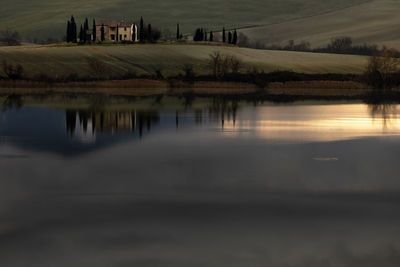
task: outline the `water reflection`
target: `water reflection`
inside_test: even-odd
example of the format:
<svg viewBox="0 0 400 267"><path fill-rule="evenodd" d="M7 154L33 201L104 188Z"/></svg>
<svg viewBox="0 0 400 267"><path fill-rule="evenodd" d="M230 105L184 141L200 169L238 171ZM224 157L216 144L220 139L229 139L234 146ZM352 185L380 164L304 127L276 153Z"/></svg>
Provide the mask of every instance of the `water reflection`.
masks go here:
<svg viewBox="0 0 400 267"><path fill-rule="evenodd" d="M5 98L2 104L2 112L4 112L8 110L9 109L15 108L18 109L22 107L23 105L22 97L19 95L11 94Z"/></svg>
<svg viewBox="0 0 400 267"><path fill-rule="evenodd" d="M247 107L240 110L237 124L227 123L223 124L224 130L228 130L237 134L235 135L244 135L243 130L248 129L247 134L255 136L267 140L282 142L321 142L352 139L371 136L394 135L400 135L400 121L397 115L397 105L386 106L383 110L381 105L372 107L362 104L335 104L321 105L317 104L307 105L294 105L275 106L273 105L262 105L255 107Z"/></svg>
<svg viewBox="0 0 400 267"><path fill-rule="evenodd" d="M238 102L237 100L227 101L223 99L216 99L214 98L212 103L209 109L208 109L210 116L216 119L218 119L219 116L221 120L221 127L224 128L225 124L225 120L228 120L228 122L232 121L232 125L235 126L236 124L236 119L238 108Z"/></svg>
<svg viewBox="0 0 400 267"><path fill-rule="evenodd" d="M226 136L259 138L275 142L319 142L352 139L369 136L396 135L400 134L400 122L398 116L398 106L386 104L376 105L352 104L324 104L314 103L307 105L300 103L284 105L275 105L270 103L254 102L250 103L233 98L216 97L207 99L199 99L192 97L173 100L170 105L171 99L162 98L150 99L147 106L140 106L145 100L131 100L122 108L114 105L112 99L101 97L89 98L89 105L85 108L78 108L68 107L64 109L65 131L70 140L80 141L84 144L100 144L99 138L113 140L119 139L113 135L123 136L131 138L141 138L155 127L159 130L186 128L195 125L201 129L207 129L222 133ZM17 121L14 117L21 117L26 111L16 111L22 108L24 100L19 96L9 96L3 102L3 128L8 129L7 123L14 125L27 123L22 121ZM41 117L30 118L29 122L38 121L42 124L48 124L47 131L50 131L59 124L52 121L43 122ZM29 116L43 112L57 114L56 109L34 108L36 111Z"/></svg>
<svg viewBox="0 0 400 267"><path fill-rule="evenodd" d="M87 136L94 136L97 132L114 134L115 133L121 133L128 132L135 133L137 130L141 138L145 129L149 133L153 125L157 125L160 120L160 114L156 111L106 111L84 110L66 110L66 127L68 134L72 137L84 135Z"/></svg>
<svg viewBox="0 0 400 267"><path fill-rule="evenodd" d="M369 107L372 119L381 123L384 131L389 131L387 130L399 128L399 120L398 116L399 112L398 105L390 104L372 104L374 105L369 105Z"/></svg>
<svg viewBox="0 0 400 267"><path fill-rule="evenodd" d="M371 266L397 267L400 263L399 196L400 188L398 156L400 152L399 124L394 107L373 107L361 104L298 103L287 105L264 103L256 104L230 99L158 99L123 100L101 99L95 103L77 100L41 102L27 98L9 102L0 119L0 266L50 266L239 266L315 267L324 266L362 267Z"/></svg>

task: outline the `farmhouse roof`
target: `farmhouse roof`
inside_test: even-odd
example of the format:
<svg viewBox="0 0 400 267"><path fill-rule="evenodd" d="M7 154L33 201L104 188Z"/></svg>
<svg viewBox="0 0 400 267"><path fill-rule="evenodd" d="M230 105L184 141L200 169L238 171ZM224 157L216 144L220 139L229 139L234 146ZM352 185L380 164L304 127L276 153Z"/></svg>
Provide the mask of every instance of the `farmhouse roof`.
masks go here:
<svg viewBox="0 0 400 267"><path fill-rule="evenodd" d="M134 23L122 21L112 20L99 20L96 22L96 26L100 26L102 25L112 27L131 27L132 23L133 25Z"/></svg>

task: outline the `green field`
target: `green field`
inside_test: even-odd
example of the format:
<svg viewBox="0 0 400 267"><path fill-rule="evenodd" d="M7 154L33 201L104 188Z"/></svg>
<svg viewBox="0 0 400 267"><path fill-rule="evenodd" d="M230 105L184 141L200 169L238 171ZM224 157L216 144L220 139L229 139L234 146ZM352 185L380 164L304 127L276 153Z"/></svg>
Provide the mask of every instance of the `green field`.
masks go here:
<svg viewBox="0 0 400 267"><path fill-rule="evenodd" d="M14 0L1 0L0 17L0 29L8 27L20 31L25 39L34 38L60 37L64 35L66 22L73 13L80 23L85 17L101 19L121 19L138 21L141 15L155 26L174 30L176 23L180 22L182 30L186 33L192 33L197 26L215 30L219 30L224 26L228 28L236 28L248 26L257 26L293 20L325 13L368 2L368 0L269 0L249 0L245 1L231 0L201 0L197 1L177 0L155 0L149 1L127 0Z"/></svg>
<svg viewBox="0 0 400 267"><path fill-rule="evenodd" d="M74 73L84 76L89 75L90 70L87 61L87 57L95 57L104 62L112 74L117 76L130 72L134 72L138 74L154 74L156 69L160 69L164 75L169 76L181 73L183 64L193 64L195 72L199 74L209 74L208 61L209 55L215 51L219 51L223 54L237 56L244 64L242 73L254 67L267 72L279 70L288 70L307 73L361 73L366 65L367 57L359 56L327 54L310 53L279 51L257 50L244 48L186 44L158 44L154 45L98 46L83 46L61 47L39 46L0 47L0 62L6 60L10 63L23 65L27 75L31 77L42 72L51 77L59 77ZM0 75L4 75L1 69Z"/></svg>
<svg viewBox="0 0 400 267"><path fill-rule="evenodd" d="M356 44L371 43L379 44L400 49L400 1L396 0L375 0L366 3L337 11L324 14L296 20L244 30L243 32L253 40L258 40L264 43L271 44L287 44L288 40L295 40L297 43L303 40L309 42L315 47L325 45L332 37L345 36L352 37Z"/></svg>

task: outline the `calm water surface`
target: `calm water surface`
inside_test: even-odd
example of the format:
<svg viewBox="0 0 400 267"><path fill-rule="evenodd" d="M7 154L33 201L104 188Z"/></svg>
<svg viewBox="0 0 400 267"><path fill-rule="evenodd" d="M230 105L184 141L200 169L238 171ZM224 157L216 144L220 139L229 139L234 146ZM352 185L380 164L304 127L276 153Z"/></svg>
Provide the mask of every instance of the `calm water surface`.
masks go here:
<svg viewBox="0 0 400 267"><path fill-rule="evenodd" d="M274 266L283 267L356 266L400 266L400 119L397 115L400 106L390 105L369 106L364 104L302 103L279 105L268 103L253 104L240 101L197 99L190 101L165 99L125 101L121 104L89 105L79 103L71 105L57 103L18 100L16 105L5 102L0 116L0 266Z"/></svg>

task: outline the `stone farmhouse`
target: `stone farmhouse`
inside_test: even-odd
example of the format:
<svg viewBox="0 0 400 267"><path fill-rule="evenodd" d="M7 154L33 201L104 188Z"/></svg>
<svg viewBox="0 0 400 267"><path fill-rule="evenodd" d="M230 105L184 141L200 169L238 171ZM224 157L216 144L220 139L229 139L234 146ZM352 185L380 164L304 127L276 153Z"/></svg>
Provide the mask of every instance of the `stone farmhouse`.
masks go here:
<svg viewBox="0 0 400 267"><path fill-rule="evenodd" d="M101 36L102 28L104 28L104 42L118 42L125 41L138 42L138 26L134 23L119 21L101 20L96 22L96 41L101 41Z"/></svg>

